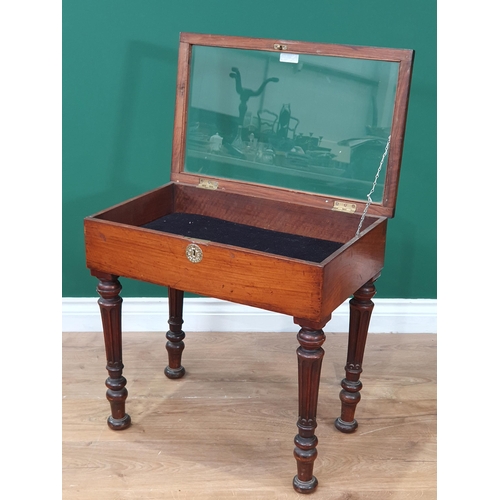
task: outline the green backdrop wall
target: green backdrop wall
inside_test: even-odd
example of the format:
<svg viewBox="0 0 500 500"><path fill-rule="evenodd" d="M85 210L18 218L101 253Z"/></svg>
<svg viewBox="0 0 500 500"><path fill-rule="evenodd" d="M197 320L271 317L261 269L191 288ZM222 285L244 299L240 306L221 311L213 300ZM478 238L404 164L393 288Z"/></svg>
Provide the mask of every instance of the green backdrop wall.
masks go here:
<svg viewBox="0 0 500 500"><path fill-rule="evenodd" d="M83 237L83 217L163 184L169 180L178 41L180 31L412 49L416 51L399 194L395 219L389 222L386 265L378 284L378 298L436 298L436 1L402 2L398 0L333 0L272 2L268 0L239 1L235 0L189 0L182 2L162 0L63 0L63 248L62 297L95 297L96 280L86 270ZM122 278L123 297L156 297L167 295L164 288Z"/></svg>

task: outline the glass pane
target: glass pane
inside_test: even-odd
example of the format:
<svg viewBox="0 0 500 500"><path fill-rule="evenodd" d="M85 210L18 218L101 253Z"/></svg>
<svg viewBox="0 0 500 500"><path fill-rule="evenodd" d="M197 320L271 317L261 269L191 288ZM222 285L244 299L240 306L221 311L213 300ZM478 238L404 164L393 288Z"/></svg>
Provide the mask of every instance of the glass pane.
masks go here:
<svg viewBox="0 0 500 500"><path fill-rule="evenodd" d="M185 166L186 172L269 185L333 196L365 200L373 185L391 130L399 63L326 56L303 55L212 47L194 46L192 51ZM386 168L385 158L372 198L373 202L381 202Z"/></svg>

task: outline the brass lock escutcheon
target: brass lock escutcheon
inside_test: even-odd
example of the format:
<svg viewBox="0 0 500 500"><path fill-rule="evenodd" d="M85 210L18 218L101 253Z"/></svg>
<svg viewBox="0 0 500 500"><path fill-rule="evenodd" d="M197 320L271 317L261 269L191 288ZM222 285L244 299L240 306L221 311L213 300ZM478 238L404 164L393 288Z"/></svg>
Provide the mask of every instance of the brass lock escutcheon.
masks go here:
<svg viewBox="0 0 500 500"><path fill-rule="evenodd" d="M191 262L195 263L199 263L202 259L203 258L203 254L202 250L198 245L194 244L189 244L186 248L186 253L187 259Z"/></svg>

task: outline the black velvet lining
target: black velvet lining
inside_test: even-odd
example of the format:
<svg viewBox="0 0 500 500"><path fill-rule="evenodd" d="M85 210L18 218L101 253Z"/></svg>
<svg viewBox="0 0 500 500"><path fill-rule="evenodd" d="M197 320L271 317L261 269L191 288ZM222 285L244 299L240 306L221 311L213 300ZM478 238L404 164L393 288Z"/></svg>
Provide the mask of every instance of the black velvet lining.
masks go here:
<svg viewBox="0 0 500 500"><path fill-rule="evenodd" d="M287 257L319 263L343 245L341 243L264 229L242 224L230 222L221 219L193 214L181 213L173 213L157 219L141 227L188 237L241 247Z"/></svg>

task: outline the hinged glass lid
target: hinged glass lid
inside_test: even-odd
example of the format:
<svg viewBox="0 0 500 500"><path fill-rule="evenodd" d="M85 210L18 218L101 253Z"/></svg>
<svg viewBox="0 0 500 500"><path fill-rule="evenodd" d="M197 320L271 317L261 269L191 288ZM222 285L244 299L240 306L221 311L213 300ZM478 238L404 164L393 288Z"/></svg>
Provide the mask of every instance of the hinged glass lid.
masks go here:
<svg viewBox="0 0 500 500"><path fill-rule="evenodd" d="M258 184L344 199L361 201L359 212L367 200L376 204L384 204L384 192L391 153L400 68L400 60L378 60L372 55L366 58L303 53L281 44L270 45L270 51L194 44L190 48L186 107L187 123L184 133L183 171L189 174ZM404 126L398 129L401 144Z"/></svg>

